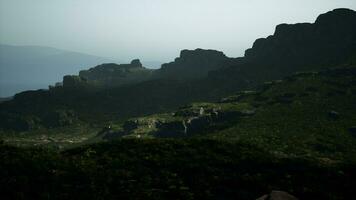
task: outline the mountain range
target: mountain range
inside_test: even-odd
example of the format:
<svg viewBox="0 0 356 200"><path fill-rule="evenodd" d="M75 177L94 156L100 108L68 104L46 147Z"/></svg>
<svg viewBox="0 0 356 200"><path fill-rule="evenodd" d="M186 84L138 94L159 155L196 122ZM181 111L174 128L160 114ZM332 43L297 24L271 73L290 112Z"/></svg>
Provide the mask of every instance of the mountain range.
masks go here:
<svg viewBox="0 0 356 200"><path fill-rule="evenodd" d="M103 63L112 63L116 60L107 58L76 52L49 47L41 46L20 46L0 44L0 97L10 97L17 93L28 90L47 89L49 85L55 85L56 82L60 82L64 75L73 74L78 74L78 71L83 70L88 66L94 66ZM158 68L161 64L161 62L155 61L144 62L149 68Z"/></svg>
<svg viewBox="0 0 356 200"><path fill-rule="evenodd" d="M64 76L63 86L52 88L48 91L29 91L16 94L13 101L1 104L1 117L4 125L9 120L16 125L16 120L35 117L40 122L47 118L48 113L55 113L59 110L69 110L75 113L80 120L98 123L104 123L109 120L121 120L131 117L173 110L181 105L196 101L216 101L223 97L239 91L252 88L264 82L285 77L299 71L316 71L335 66L351 64L355 62L356 42L356 12L348 9L337 9L318 17L314 24L277 25L274 35L255 41L252 48L247 50L245 57L237 58L228 58L220 51L199 49L193 50L182 50L180 56L170 63L163 64L161 69L149 70L141 66L139 60L135 60L131 64L125 65L108 64L100 65L88 70L81 71L78 76Z"/></svg>
<svg viewBox="0 0 356 200"><path fill-rule="evenodd" d="M126 64L104 63L79 71L78 75L65 75L61 82L45 90L35 90L18 93L11 99L1 99L0 106L0 167L0 195L11 198L58 199L70 198L83 199L283 199L353 199L356 175L356 12L349 9L336 9L319 16L314 23L282 24L277 26L273 35L256 40L250 49L246 50L244 58L229 58L222 51L201 49L183 50L177 58L158 69L150 69L137 58Z"/></svg>

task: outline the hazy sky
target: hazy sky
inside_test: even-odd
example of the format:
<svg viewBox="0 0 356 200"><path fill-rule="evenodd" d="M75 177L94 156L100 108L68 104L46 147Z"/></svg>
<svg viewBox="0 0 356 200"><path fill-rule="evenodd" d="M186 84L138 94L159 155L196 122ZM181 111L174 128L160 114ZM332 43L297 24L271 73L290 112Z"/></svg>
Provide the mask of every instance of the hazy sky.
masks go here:
<svg viewBox="0 0 356 200"><path fill-rule="evenodd" d="M318 15L335 8L344 7L356 10L356 0L0 0L0 43L22 45L37 45L48 46L113 58L119 60L126 61L136 57L148 61L169 61L177 57L181 49L210 48L224 51L228 56L235 57L242 56L245 49L250 47L256 38L265 37L273 33L276 25L282 23L313 22Z"/></svg>

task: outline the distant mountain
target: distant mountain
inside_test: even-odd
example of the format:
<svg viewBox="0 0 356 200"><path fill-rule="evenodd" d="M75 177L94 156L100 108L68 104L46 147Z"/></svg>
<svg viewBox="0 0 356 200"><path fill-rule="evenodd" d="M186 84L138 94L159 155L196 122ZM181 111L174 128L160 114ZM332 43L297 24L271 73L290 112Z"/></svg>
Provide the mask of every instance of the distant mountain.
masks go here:
<svg viewBox="0 0 356 200"><path fill-rule="evenodd" d="M113 62L112 60L105 58L79 53L47 47L37 46L22 46L0 45L0 97L12 96L16 93L26 90L44 88L48 88L48 85L52 84L61 80L64 75L78 73L79 70L84 69L89 66L91 66L106 62Z"/></svg>
<svg viewBox="0 0 356 200"><path fill-rule="evenodd" d="M216 70L227 65L228 63L232 63L233 59L226 57L221 51L200 49L190 50L181 50L180 57L176 58L173 62L162 64L162 67L158 69L151 69L144 67L139 59L135 59L129 64L123 64L107 63L95 66L87 70L82 70L79 72L79 76L68 75L64 77L63 82L65 87L79 86L90 87L92 86L99 87L111 88L127 84L141 83L145 81L162 79L167 80L171 80L188 81L206 78L209 72L213 70Z"/></svg>
<svg viewBox="0 0 356 200"><path fill-rule="evenodd" d="M125 82L134 74L121 71L133 64L123 65L109 64L101 65L82 72L80 76L74 77L67 77L70 83L84 83L87 87L57 87L47 91L29 91L17 94L12 100L0 104L0 128L9 129L15 128L23 130L27 130L37 126L51 127L64 125L69 123L64 118L68 117L71 124L77 118L84 122L101 124L114 120L122 120L132 117L146 115L161 112L170 112L184 104L202 101L216 101L225 96L237 93L238 91L253 89L264 82L279 79L301 71L318 71L330 68L337 68L356 64L356 12L348 9L337 9L317 17L316 23L310 24L278 25L274 35L256 41L251 49L247 50L244 58L228 58L220 51L198 49L194 50L183 50L180 55L174 62L163 64L161 69L153 70L154 77L147 80L142 79L133 83L102 89L95 88L85 84L86 81L101 81L107 78L111 81L116 79ZM60 119L61 123L48 122L49 116L56 116L52 119ZM23 127L17 125L23 123Z"/></svg>
<svg viewBox="0 0 356 200"><path fill-rule="evenodd" d="M155 70L146 68L142 65L139 59L134 59L136 60L132 60L130 64L122 64L108 63L99 65L89 69L90 70L83 70L79 72L79 76L65 76L63 79L63 87L71 87L83 85L101 87L115 87L120 86L125 84L129 84L136 83L151 79L154 71Z"/></svg>

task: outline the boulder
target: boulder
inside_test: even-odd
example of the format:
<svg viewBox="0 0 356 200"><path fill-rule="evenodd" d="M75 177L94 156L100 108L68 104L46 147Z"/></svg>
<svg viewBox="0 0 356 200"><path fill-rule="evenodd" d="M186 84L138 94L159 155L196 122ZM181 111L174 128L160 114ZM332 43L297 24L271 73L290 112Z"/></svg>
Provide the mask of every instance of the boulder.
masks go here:
<svg viewBox="0 0 356 200"><path fill-rule="evenodd" d="M143 67L139 59L135 59L131 61L130 65L133 67Z"/></svg>
<svg viewBox="0 0 356 200"><path fill-rule="evenodd" d="M329 119L336 120L340 118L340 114L338 112L331 110L333 111L329 111L328 114Z"/></svg>
<svg viewBox="0 0 356 200"><path fill-rule="evenodd" d="M299 199L294 196L286 192L282 191L273 191L269 194L267 194L260 197L255 200L297 200Z"/></svg>

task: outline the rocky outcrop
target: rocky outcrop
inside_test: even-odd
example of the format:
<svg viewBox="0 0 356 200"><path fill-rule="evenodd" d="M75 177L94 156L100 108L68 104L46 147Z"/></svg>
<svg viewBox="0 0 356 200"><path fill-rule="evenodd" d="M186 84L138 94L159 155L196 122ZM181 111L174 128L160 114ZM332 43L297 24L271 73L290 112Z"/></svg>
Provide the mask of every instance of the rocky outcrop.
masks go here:
<svg viewBox="0 0 356 200"><path fill-rule="evenodd" d="M63 77L63 87L66 88L74 88L83 87L87 85L88 83L86 79L79 76L71 75L67 75Z"/></svg>
<svg viewBox="0 0 356 200"><path fill-rule="evenodd" d="M329 111L328 114L328 118L332 120L338 120L340 117L340 113L336 111L332 110L333 111Z"/></svg>
<svg viewBox="0 0 356 200"><path fill-rule="evenodd" d="M128 67L137 68L142 68L143 67L142 64L139 59L134 59L134 61L133 59Z"/></svg>
<svg viewBox="0 0 356 200"><path fill-rule="evenodd" d="M273 191L269 194L263 195L263 196L256 199L257 200L297 200L299 199L294 196L286 192L282 191Z"/></svg>
<svg viewBox="0 0 356 200"><path fill-rule="evenodd" d="M125 135L138 136L149 135L155 137L189 137L206 131L217 125L227 123L242 117L251 116L255 114L255 110L246 106L246 109L241 108L241 105L236 104L232 105L222 104L205 104L203 103L194 105L182 107L181 109L174 113L143 117L129 120L123 123L122 127L122 131L115 130L106 131L111 137L115 134L119 136L127 136ZM238 110L234 109L234 105L238 107ZM229 108L222 108L223 105Z"/></svg>
<svg viewBox="0 0 356 200"><path fill-rule="evenodd" d="M216 70L226 65L230 60L230 58L226 57L223 52L212 50L197 49L195 50L182 50L180 53L180 57L176 58L174 62L163 64L161 69L156 72L156 78L164 78L181 80L201 78L207 76L209 71Z"/></svg>
<svg viewBox="0 0 356 200"><path fill-rule="evenodd" d="M141 81L150 80L153 70L148 69L143 67L139 59L133 59L130 64L122 64L108 63L99 65L89 69L90 70L83 70L79 72L79 76L94 85L100 86L111 87L117 86L125 84L143 82Z"/></svg>
<svg viewBox="0 0 356 200"><path fill-rule="evenodd" d="M223 80L231 85L234 84L240 86L255 86L269 80L278 79L292 74L298 71L307 71L325 69L339 64L343 64L355 56L356 48L356 12L348 9L337 9L321 15L316 19L315 23L281 24L276 27L274 34L265 38L261 38L256 40L251 48L246 50L245 57L239 59L239 61L232 65L213 72L209 74L211 79Z"/></svg>
<svg viewBox="0 0 356 200"><path fill-rule="evenodd" d="M251 49L246 50L245 57L249 62L277 65L286 71L294 69L290 65L302 67L302 65L306 65L305 67L309 67L314 64L334 64L346 60L346 58L350 57L356 48L356 12L348 9L337 9L325 14L320 15L317 19L314 24L307 23L293 24L281 24L276 27L274 35L256 40ZM286 66L281 66L285 64L289 64Z"/></svg>

